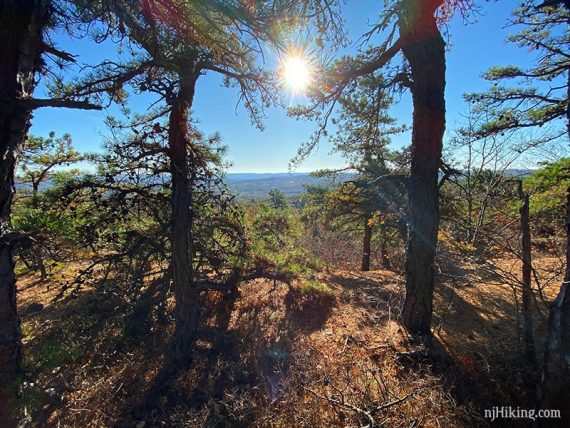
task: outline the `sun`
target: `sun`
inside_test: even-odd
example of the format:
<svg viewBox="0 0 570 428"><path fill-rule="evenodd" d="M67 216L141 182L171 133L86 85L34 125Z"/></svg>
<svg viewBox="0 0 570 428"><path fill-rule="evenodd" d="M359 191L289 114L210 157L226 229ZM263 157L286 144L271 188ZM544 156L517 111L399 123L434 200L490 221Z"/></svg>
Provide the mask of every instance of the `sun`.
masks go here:
<svg viewBox="0 0 570 428"><path fill-rule="evenodd" d="M303 93L310 83L311 79L311 71L307 61L301 56L296 55L294 56L289 56L283 61L282 77L293 93Z"/></svg>

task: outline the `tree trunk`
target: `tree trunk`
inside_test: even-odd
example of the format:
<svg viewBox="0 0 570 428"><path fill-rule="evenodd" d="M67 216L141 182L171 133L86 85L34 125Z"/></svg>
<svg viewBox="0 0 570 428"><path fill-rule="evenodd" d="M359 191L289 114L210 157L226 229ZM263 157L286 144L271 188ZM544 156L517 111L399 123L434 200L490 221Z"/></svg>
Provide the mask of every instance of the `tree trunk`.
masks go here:
<svg viewBox="0 0 570 428"><path fill-rule="evenodd" d="M409 7L418 9L419 17L412 22L400 18L400 33L412 40L403 47L403 53L410 66L412 76L413 120L411 156L411 169L408 187L409 213L408 238L406 252L406 296L403 311L403 324L413 334L429 335L432 313L434 282L434 264L439 223L438 179L442 150L442 140L445 127L445 44L438 29L435 17L426 4L418 0L409 2Z"/></svg>
<svg viewBox="0 0 570 428"><path fill-rule="evenodd" d="M477 220L472 236L470 243L475 246L476 245L479 234L483 226L485 219L487 207L487 200L488 194L486 194L482 203L479 211Z"/></svg>
<svg viewBox="0 0 570 428"><path fill-rule="evenodd" d="M35 86L34 73L39 69L42 50L42 32L48 17L48 1L36 0L1 0L0 5L0 93L0 420L4 426L12 426L16 424L15 398L21 371L21 345L20 328L16 302L16 281L12 256L12 246L10 216L12 199L14 194L14 174L16 165L31 119L31 111L22 106L19 99L31 96Z"/></svg>
<svg viewBox="0 0 570 428"><path fill-rule="evenodd" d="M390 266L390 261L388 257L388 250L386 240L386 235L384 232L382 235L381 233L380 252L380 257L382 265L382 267L386 269L390 269L391 265Z"/></svg>
<svg viewBox="0 0 570 428"><path fill-rule="evenodd" d="M190 108L193 100L196 77L192 76L181 76L181 82L178 95L173 105L169 118L169 141L172 183L171 243L172 251L172 276L175 299L175 320L176 324L174 342L175 352L184 353L191 348L195 340L199 324L199 311L198 300L199 294L194 285L192 259L192 225L193 221L192 202L192 183L188 150L190 145L188 125Z"/></svg>
<svg viewBox="0 0 570 428"><path fill-rule="evenodd" d="M365 218L364 227L363 248L361 270L364 271L370 271L370 260L371 246L372 228L369 223L369 219L367 217Z"/></svg>
<svg viewBox="0 0 570 428"><path fill-rule="evenodd" d="M39 193L39 182L33 181L32 181L32 197L33 201L37 201L37 200Z"/></svg>
<svg viewBox="0 0 570 428"><path fill-rule="evenodd" d="M472 238L474 236L472 222L473 205L472 201L469 197L467 200L467 213L466 217L467 221L466 227L467 231L466 242L471 243L473 243Z"/></svg>
<svg viewBox="0 0 570 428"><path fill-rule="evenodd" d="M570 186L567 190L566 213L566 266L564 279L557 297L551 306L547 328L547 337L540 391L539 392L539 402L543 408L554 408L557 404L563 411L563 418L569 418L568 412L570 401L570 289ZM570 103L566 105L567 134L570 140ZM567 95L570 100L570 69L567 73ZM570 26L570 20L566 23Z"/></svg>
<svg viewBox="0 0 570 428"><path fill-rule="evenodd" d="M523 203L520 208L520 220L522 240L521 243L523 264L522 265L522 305L523 327L523 339L525 355L528 362L534 365L536 362L536 356L532 312L532 300L531 277L532 270L531 247L531 239L529 219L529 195L523 192L522 187L522 182L519 182L519 195Z"/></svg>
<svg viewBox="0 0 570 428"><path fill-rule="evenodd" d="M541 386L539 394L539 400L542 408L553 408L568 409L570 391L570 267L570 187L567 194L566 219L566 268L564 280L560 288L559 294L551 306L547 329L547 338L545 346L545 352ZM568 418L567 414L562 416Z"/></svg>
<svg viewBox="0 0 570 428"><path fill-rule="evenodd" d="M407 242L408 230L408 224L405 216L403 216L397 220L396 226L398 233L400 237L404 243Z"/></svg>

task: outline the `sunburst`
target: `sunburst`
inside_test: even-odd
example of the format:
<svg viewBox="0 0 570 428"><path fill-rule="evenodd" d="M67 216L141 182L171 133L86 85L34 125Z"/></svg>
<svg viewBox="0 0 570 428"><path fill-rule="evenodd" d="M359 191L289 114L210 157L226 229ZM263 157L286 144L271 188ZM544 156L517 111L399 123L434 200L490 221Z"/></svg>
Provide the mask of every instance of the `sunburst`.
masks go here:
<svg viewBox="0 0 570 428"><path fill-rule="evenodd" d="M304 93L312 80L312 73L310 65L307 59L303 55L297 54L293 54L286 57L283 62L281 75L283 79L294 95L295 94Z"/></svg>

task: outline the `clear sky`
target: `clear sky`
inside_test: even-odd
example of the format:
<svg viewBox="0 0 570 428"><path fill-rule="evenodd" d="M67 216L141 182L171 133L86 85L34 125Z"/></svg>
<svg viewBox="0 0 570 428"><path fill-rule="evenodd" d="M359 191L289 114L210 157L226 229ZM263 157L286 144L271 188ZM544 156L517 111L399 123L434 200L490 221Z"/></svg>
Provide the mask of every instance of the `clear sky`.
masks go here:
<svg viewBox="0 0 570 428"><path fill-rule="evenodd" d="M192 114L199 122L199 128L207 133L220 132L224 142L229 148L228 159L234 164L229 172L284 172L300 144L307 140L315 128L315 124L288 117L283 109L270 109L266 111L265 130L260 131L252 126L244 108L239 105L236 109L237 90L220 87L221 78L212 72L199 79ZM506 36L514 29L504 28L512 10L518 2L514 0L504 0L495 2L480 1L483 13L470 20L475 23L466 23L457 15L448 25L450 46L447 56L447 82L446 93L448 130L452 128L466 108L461 94L486 89L489 85L479 76L492 65L527 64L531 58L529 53L505 41ZM46 108L35 112L31 134L45 136L52 130L60 135L66 132L72 135L76 149L83 151L97 151L100 147L101 136L107 132L103 121L108 112L86 111ZM349 34L354 41L365 31L380 11L381 0L349 0L344 8ZM113 46L98 46L86 41L71 41L64 37L57 37L56 45L79 56L80 61L89 62L98 57L112 57L116 55ZM301 165L298 171L310 171L321 168L333 168L342 166L344 162L339 156L330 154L330 146L324 140L317 151ZM411 97L406 93L392 111L392 115L398 119L400 123L411 124ZM136 112L146 108L145 100L132 96L130 104ZM410 135L404 134L394 139L393 146L397 147L409 143ZM267 67L277 67L277 64L267 63Z"/></svg>

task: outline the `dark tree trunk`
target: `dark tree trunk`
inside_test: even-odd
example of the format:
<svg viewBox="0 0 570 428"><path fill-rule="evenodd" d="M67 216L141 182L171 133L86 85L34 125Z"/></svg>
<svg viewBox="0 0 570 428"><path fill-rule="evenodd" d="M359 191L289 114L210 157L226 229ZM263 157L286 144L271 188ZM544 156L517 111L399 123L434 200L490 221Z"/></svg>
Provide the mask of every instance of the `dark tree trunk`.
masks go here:
<svg viewBox="0 0 570 428"><path fill-rule="evenodd" d="M388 251L385 234L384 233L381 237L380 248L380 255L382 266L383 267L387 269L390 269L391 265L390 266L390 261L388 255Z"/></svg>
<svg viewBox="0 0 570 428"><path fill-rule="evenodd" d="M31 113L18 100L31 96L35 86L34 74L39 68L42 50L42 32L48 16L48 1L36 0L0 0L0 194L0 424L7 426L15 425L17 417L14 407L17 388L21 370L21 347L20 328L16 302L16 279L14 273L14 264L11 253L12 249L10 218L11 204L14 192L14 173L18 157L31 120Z"/></svg>
<svg viewBox="0 0 570 428"><path fill-rule="evenodd" d="M397 224L396 225L398 233L403 242L407 242L408 230L408 224L405 215L397 220Z"/></svg>
<svg viewBox="0 0 570 428"><path fill-rule="evenodd" d="M409 211L408 236L406 252L406 296L403 311L403 324L413 334L430 334L434 285L434 262L436 250L439 221L438 192L438 173L440 166L442 150L442 140L445 127L445 46L432 11L426 6L428 2L410 1L410 7L416 7L419 12L410 12L419 14L418 18L406 26L407 21L400 18L400 33L410 41L401 49L410 66L412 78L413 116L411 159L411 170L408 188Z"/></svg>
<svg viewBox="0 0 570 428"><path fill-rule="evenodd" d="M523 262L522 267L522 305L523 327L523 339L525 356L528 362L534 365L536 362L536 355L534 337L534 332L532 314L532 300L531 277L532 269L531 246L531 239L529 217L529 195L523 192L522 187L522 182L519 182L519 192L522 202L520 209L520 221L522 240L521 238L522 258Z"/></svg>
<svg viewBox="0 0 570 428"><path fill-rule="evenodd" d="M172 107L169 119L169 141L172 183L171 243L172 249L172 276L175 299L175 319L176 325L174 343L176 352L183 353L191 348L195 340L199 325L199 311L198 300L199 294L194 285L192 258L192 225L193 221L192 204L192 188L191 165L189 154L190 145L188 124L190 108L193 100L196 77L192 76L181 76L181 82L178 95Z"/></svg>
<svg viewBox="0 0 570 428"><path fill-rule="evenodd" d="M39 182L33 181L32 184L32 197L34 201L37 200L39 193Z"/></svg>
<svg viewBox="0 0 570 428"><path fill-rule="evenodd" d="M569 409L570 397L570 270L570 187L567 194L566 219L566 268L564 280L557 297L551 306L547 329L547 337L539 400L542 408L552 408ZM566 419L569 414L563 414Z"/></svg>
<svg viewBox="0 0 570 428"><path fill-rule="evenodd" d="M570 186L567 190L566 213L566 266L564 279L557 297L551 306L547 328L547 337L540 391L539 392L539 402L543 408L563 408L563 418L569 418L568 411L570 407L570 275ZM567 133L570 140L570 102L566 107ZM570 100L570 70L567 70L567 95ZM570 26L570 19L567 24ZM566 7L570 12L570 7Z"/></svg>
<svg viewBox="0 0 570 428"><path fill-rule="evenodd" d="M370 219L366 218L364 224L363 248L361 270L364 271L370 271L370 260L371 246L372 228L369 224L369 220Z"/></svg>

